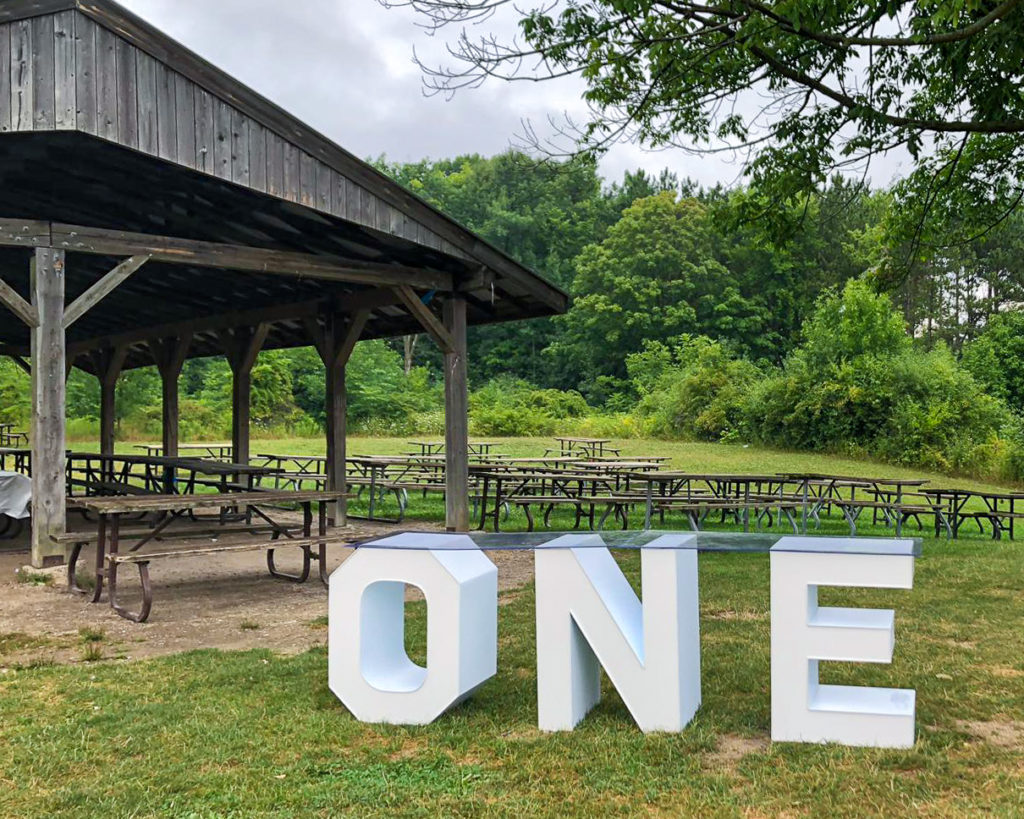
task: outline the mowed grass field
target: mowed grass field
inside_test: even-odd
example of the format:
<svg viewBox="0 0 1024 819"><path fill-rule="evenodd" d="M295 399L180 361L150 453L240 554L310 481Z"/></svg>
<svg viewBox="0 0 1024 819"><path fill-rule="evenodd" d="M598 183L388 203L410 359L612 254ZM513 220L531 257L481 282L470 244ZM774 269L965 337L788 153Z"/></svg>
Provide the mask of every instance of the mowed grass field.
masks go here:
<svg viewBox="0 0 1024 819"><path fill-rule="evenodd" d="M826 590L825 604L896 608L897 640L893 665L825 664L825 682L916 688L918 744L898 751L770 743L768 560L761 554L711 554L700 557L703 705L693 723L680 734L642 735L607 679L601 705L572 733L545 735L536 729L533 591L530 587L503 593L499 619L499 672L473 698L428 727L410 728L357 723L327 689L326 654L322 649L287 658L264 652L198 652L142 662L105 662L73 667L9 668L0 677L0 816L626 816L1024 816L1024 543L971 537L952 542L926 537L913 591ZM673 468L713 472L820 471L877 476L921 473L854 461L721 446L623 441L625 454L671 454ZM426 611L422 604L408 605L407 641L411 657L423 661ZM316 452L319 441L259 442L253 452ZM351 453L401 452L402 440L351 440ZM548 441L501 441L500 449L513 454L540 454ZM619 562L638 588L639 560L635 553L622 553ZM934 485L964 484L938 475ZM412 513L431 515L430 500Z"/></svg>

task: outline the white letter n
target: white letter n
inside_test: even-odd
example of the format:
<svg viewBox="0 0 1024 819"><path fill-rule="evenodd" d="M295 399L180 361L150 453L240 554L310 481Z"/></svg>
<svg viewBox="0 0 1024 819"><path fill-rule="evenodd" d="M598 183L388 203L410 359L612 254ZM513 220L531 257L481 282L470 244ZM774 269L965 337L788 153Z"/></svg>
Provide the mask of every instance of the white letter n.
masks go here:
<svg viewBox="0 0 1024 819"><path fill-rule="evenodd" d="M700 666L697 552L691 535L662 536L641 550L643 605L639 600L603 542L597 535L569 535L535 550L539 728L546 731L571 730L600 699L600 669L602 665L642 731L681 731L692 718L700 704Z"/></svg>

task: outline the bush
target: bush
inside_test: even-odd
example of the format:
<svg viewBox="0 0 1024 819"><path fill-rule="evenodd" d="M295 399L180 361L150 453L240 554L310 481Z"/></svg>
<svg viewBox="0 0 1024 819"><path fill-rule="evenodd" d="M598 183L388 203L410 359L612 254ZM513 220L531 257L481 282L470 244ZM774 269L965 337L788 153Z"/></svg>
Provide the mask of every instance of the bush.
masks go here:
<svg viewBox="0 0 1024 819"><path fill-rule="evenodd" d="M570 429L573 421L593 415L593 411L579 392L537 388L522 379L500 378L493 380L470 396L470 429L473 434L512 437L555 435Z"/></svg>
<svg viewBox="0 0 1024 819"><path fill-rule="evenodd" d="M637 391L644 396L639 404L639 414L649 420L649 428L655 435L692 438L700 440L733 440L744 434L749 391L762 377L761 372L749 362L732 356L722 344L703 337L692 338L684 336L667 345L656 343L647 345L642 353L630 357L628 364Z"/></svg>
<svg viewBox="0 0 1024 819"><path fill-rule="evenodd" d="M755 439L770 445L816 450L867 454L890 462L978 474L991 471L999 455L998 434L1010 417L1003 403L989 395L943 346L928 352L915 348L905 333L898 338L894 330L903 325L887 299L870 294L862 283L852 282L839 294L826 295L808 325L805 341L780 370L755 386L748 398L747 425Z"/></svg>

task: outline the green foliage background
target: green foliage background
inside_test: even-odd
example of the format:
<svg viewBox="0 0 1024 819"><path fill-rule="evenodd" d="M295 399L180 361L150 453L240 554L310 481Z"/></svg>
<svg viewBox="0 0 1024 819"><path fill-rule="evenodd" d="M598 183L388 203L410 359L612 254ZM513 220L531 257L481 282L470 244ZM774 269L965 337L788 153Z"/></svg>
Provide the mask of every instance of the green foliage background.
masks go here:
<svg viewBox="0 0 1024 819"><path fill-rule="evenodd" d="M570 292L572 307L563 317L470 328L471 429L477 436L591 434L753 442L774 447L868 455L897 463L1015 480L1023 475L1024 321L1024 220L1013 216L973 245L921 255L910 276L895 286L886 279L884 260L893 253L894 197L837 178L813 194L779 208L778 216L796 227L783 242L770 221L747 219L768 204L758 188L700 189L667 170L656 178L638 171L608 184L588 160L538 163L515 151L490 158L470 156L408 164L377 163L399 182ZM347 368L349 426L354 433L382 435L443 433L440 356L429 340L393 339L360 342ZM309 348L262 353L253 372L253 419L255 435L319 437L324 425L324 372L318 356ZM182 435L186 439L226 438L230 433L231 371L218 359L188 361L181 380ZM160 383L153 367L124 373L117 390L118 434L123 440L160 437ZM95 438L100 393L95 379L75 369L69 380L67 406L71 438ZM28 378L12 362L0 363L0 419L28 424Z"/></svg>

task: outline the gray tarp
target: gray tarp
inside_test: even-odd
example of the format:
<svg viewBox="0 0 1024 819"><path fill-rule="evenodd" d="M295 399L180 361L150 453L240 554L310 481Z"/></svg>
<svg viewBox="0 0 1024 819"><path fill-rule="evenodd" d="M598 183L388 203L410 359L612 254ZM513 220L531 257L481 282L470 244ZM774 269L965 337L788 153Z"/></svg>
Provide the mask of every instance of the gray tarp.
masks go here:
<svg viewBox="0 0 1024 819"><path fill-rule="evenodd" d="M16 473L0 471L0 514L16 519L24 519L29 517L30 513L31 489L31 480L26 476Z"/></svg>

